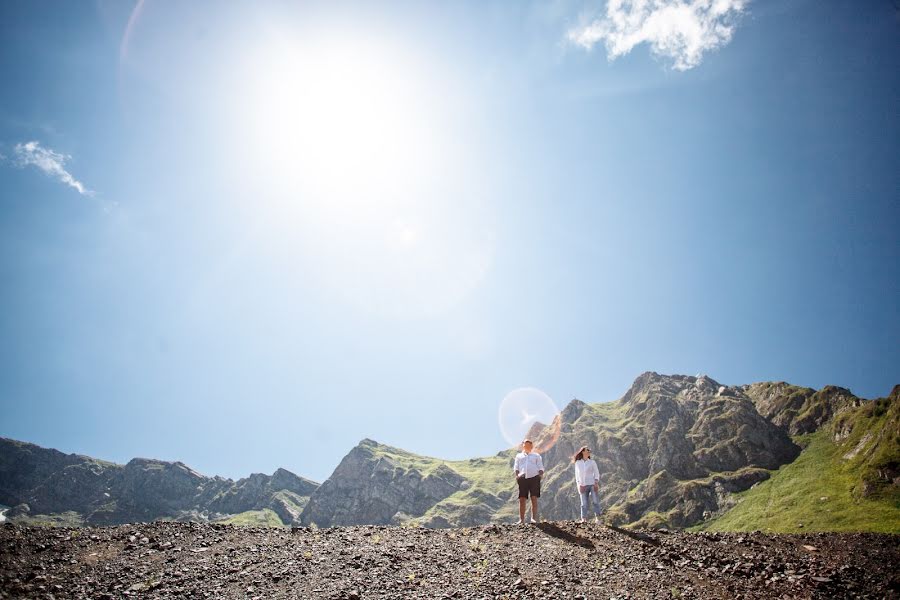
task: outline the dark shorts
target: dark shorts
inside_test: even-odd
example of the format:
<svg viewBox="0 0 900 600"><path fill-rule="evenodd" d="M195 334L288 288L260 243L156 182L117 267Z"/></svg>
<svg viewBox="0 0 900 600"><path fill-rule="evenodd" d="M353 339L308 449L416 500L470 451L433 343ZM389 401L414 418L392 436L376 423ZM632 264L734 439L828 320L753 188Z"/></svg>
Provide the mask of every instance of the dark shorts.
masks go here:
<svg viewBox="0 0 900 600"><path fill-rule="evenodd" d="M533 497L540 497L540 484L541 476L539 475L531 478L522 478L517 480L519 491L519 498L527 498L529 494Z"/></svg>

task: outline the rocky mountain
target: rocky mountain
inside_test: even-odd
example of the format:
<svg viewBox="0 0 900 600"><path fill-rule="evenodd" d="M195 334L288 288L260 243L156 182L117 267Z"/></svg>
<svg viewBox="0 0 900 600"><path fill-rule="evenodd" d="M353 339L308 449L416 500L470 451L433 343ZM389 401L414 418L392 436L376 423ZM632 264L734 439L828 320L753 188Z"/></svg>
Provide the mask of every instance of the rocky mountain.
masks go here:
<svg viewBox="0 0 900 600"><path fill-rule="evenodd" d="M818 391L810 388L794 386L784 382L765 382L741 386L741 390L753 401L759 413L791 435L805 434L814 432L837 415L861 406L864 401L854 396L849 390L835 386L827 386Z"/></svg>
<svg viewBox="0 0 900 600"><path fill-rule="evenodd" d="M880 406L887 412L900 410L897 394L880 401L859 400L846 389L829 386L818 391L782 383L763 383L746 386L723 386L707 376L666 376L650 372L640 375L622 398L612 403L589 404L573 399L550 426L530 433L540 447L556 441L543 455L546 471L542 486L542 516L551 519L570 519L578 516L578 501L574 486L571 457L582 444L590 446L600 469L602 502L609 522L620 525L686 527L708 522L732 510L746 493L801 456L804 435L837 423L854 423L859 439L877 449L878 465L868 469L874 485L896 490L896 438L891 442L890 425L880 427L878 436L872 435L872 424L851 417ZM306 525L393 524L408 523L442 527L514 520L517 511L511 470L514 450L470 461L442 461L365 440L346 457L327 481L313 494L300 519Z"/></svg>
<svg viewBox="0 0 900 600"><path fill-rule="evenodd" d="M534 424L529 435L542 450L546 470L542 484L542 518L575 519L579 512L571 458L577 448L588 444L599 467L602 504L609 523L641 527L800 530L873 530L900 533L900 385L884 399L862 400L843 388L828 386L818 391L781 382L726 387L706 376L662 375L650 372L641 375L618 401L592 405L573 399L549 425ZM203 521L225 519L238 524L320 526L409 524L430 527L470 526L517 519L516 487L512 475L513 449L487 457L453 461L427 457L366 439L350 451L321 486L280 468L271 476L256 474L238 481L201 475L183 464L136 458L123 466L0 438L0 503L16 507L6 515L16 522L33 522L37 515L50 515L60 523L106 524L165 519Z"/></svg>
<svg viewBox="0 0 900 600"><path fill-rule="evenodd" d="M813 431L793 436L804 449L796 460L773 473L770 479L739 495L735 507L720 517L702 525L709 530L766 530L792 532L815 530L900 532L900 386L895 386L889 397L863 402L840 388L825 388L818 396L822 403L811 402L815 395L808 394L802 405L812 409L793 412L793 418L779 420L786 430L798 427L798 416L831 413L836 415ZM790 406L788 399L781 399L785 405Z"/></svg>
<svg viewBox="0 0 900 600"><path fill-rule="evenodd" d="M31 520L80 524L104 525L163 519L186 520L216 520L251 511L272 510L285 523L295 522L307 500L318 484L280 468L272 475L256 474L236 481L220 477L206 477L182 463L136 458L123 465L74 454L69 454L10 439L0 438L0 503L14 507L7 514L8 519L26 522Z"/></svg>
<svg viewBox="0 0 900 600"><path fill-rule="evenodd" d="M493 457L456 461L447 461L418 455L365 439L346 456L322 486L324 490L315 490L301 516L303 525L402 524L413 522L432 527L444 527L454 525L487 523L509 499L508 485L512 452L503 452Z"/></svg>

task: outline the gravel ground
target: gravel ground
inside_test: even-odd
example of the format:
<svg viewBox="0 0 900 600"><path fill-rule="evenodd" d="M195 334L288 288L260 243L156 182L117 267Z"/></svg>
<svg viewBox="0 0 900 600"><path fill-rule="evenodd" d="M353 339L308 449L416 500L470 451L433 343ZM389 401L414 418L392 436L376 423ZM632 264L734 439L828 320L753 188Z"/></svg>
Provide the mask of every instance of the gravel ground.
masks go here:
<svg viewBox="0 0 900 600"><path fill-rule="evenodd" d="M506 525L444 530L370 526L321 529L267 529L208 524L159 522L99 528L35 528L5 524L0 527L0 598L31 597L46 598L199 597L222 598L587 598L591 599L662 598L900 598L900 536L876 534L696 534L680 532L630 532L593 523L551 522L528 526Z"/></svg>

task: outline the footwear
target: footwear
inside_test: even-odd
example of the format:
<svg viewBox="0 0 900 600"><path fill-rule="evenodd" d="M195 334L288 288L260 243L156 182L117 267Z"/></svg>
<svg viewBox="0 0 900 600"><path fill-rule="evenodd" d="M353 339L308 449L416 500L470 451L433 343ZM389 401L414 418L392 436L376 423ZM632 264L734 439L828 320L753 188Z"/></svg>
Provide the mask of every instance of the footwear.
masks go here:
<svg viewBox="0 0 900 600"><path fill-rule="evenodd" d="M530 520L530 523L533 524L537 524L539 521L532 517Z"/></svg>
<svg viewBox="0 0 900 600"><path fill-rule="evenodd" d="M585 523L587 521L583 518L582 518L578 521L581 523Z"/></svg>
<svg viewBox="0 0 900 600"><path fill-rule="evenodd" d="M525 521L521 519L518 521L518 525L523 526L525 525Z"/></svg>

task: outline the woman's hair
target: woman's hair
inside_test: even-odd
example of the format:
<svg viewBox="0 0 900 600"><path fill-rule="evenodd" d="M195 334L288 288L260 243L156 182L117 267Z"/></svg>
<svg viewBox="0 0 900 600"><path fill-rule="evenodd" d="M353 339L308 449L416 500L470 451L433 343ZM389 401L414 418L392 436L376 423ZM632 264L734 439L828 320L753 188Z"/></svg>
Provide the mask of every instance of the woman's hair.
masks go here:
<svg viewBox="0 0 900 600"><path fill-rule="evenodd" d="M587 446L582 446L579 450L573 457L573 462L584 459L583 453L587 450L588 450Z"/></svg>

